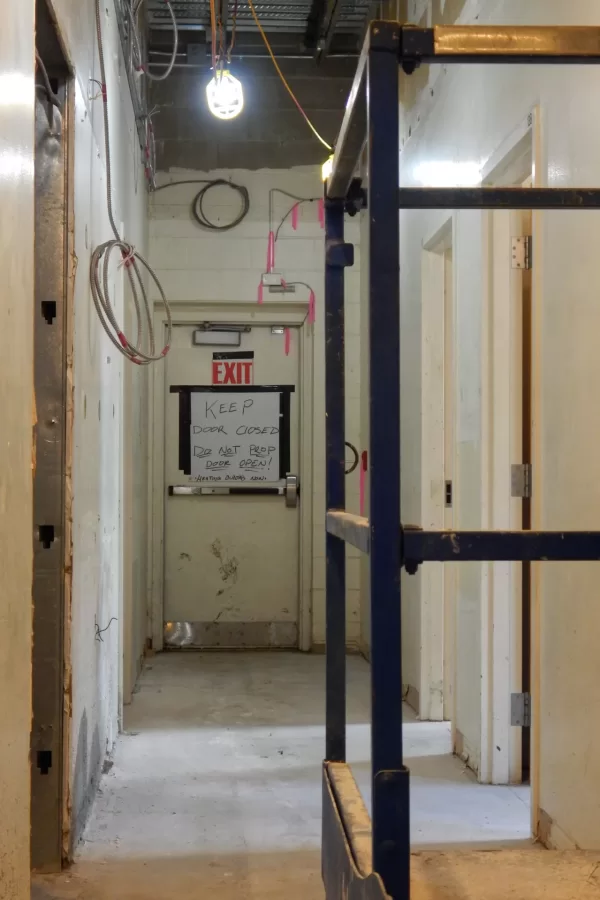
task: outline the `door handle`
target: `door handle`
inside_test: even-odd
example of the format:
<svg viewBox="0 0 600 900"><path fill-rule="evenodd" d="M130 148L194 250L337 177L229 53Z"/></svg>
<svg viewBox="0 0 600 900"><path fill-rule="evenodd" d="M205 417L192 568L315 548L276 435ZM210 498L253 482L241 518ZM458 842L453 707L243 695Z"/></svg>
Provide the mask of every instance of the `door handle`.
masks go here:
<svg viewBox="0 0 600 900"><path fill-rule="evenodd" d="M285 504L287 508L295 508L298 506L299 490L299 479L297 475L289 474L286 477L284 490Z"/></svg>

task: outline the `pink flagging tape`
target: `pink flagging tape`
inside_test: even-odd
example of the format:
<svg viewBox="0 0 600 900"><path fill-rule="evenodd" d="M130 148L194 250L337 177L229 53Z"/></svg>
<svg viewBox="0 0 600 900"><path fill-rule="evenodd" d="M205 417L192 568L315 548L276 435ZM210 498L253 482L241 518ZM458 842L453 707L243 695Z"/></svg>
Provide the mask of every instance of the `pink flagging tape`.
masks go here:
<svg viewBox="0 0 600 900"><path fill-rule="evenodd" d="M366 483L368 463L368 455L367 451L364 451L361 456L360 474L359 483L359 508L360 516L364 518L365 512Z"/></svg>
<svg viewBox="0 0 600 900"><path fill-rule="evenodd" d="M325 225L325 221L324 198L320 198L318 205L318 215L320 227L324 230Z"/></svg>
<svg viewBox="0 0 600 900"><path fill-rule="evenodd" d="M266 269L267 273L271 273L273 271L275 264L275 240L274 233L270 230L268 240L267 263Z"/></svg>
<svg viewBox="0 0 600 900"><path fill-rule="evenodd" d="M289 328L286 328L284 333L285 347L285 355L289 357L291 346L291 332Z"/></svg>
<svg viewBox="0 0 600 900"><path fill-rule="evenodd" d="M297 203L292 207L291 218L291 222L292 228L295 232L298 226L299 212L299 204Z"/></svg>
<svg viewBox="0 0 600 900"><path fill-rule="evenodd" d="M309 324L314 324L316 318L315 295L314 291L311 288L310 292L309 297L308 320Z"/></svg>
<svg viewBox="0 0 600 900"><path fill-rule="evenodd" d="M263 291L263 287L262 278L259 284L257 295L257 300L258 304L262 304L264 300Z"/></svg>

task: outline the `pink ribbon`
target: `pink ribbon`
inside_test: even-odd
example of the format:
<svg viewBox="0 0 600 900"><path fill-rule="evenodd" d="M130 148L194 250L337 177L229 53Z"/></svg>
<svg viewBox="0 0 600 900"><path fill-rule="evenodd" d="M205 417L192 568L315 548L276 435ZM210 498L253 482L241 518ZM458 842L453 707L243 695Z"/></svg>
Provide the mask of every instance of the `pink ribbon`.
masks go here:
<svg viewBox="0 0 600 900"><path fill-rule="evenodd" d="M359 481L359 512L361 517L363 517L365 513L366 480L367 476L368 456L367 451L364 451L361 456L360 474Z"/></svg>
<svg viewBox="0 0 600 900"><path fill-rule="evenodd" d="M275 264L275 238L274 233L270 230L268 240L267 260L266 269L267 273L271 273L273 271Z"/></svg>
<svg viewBox="0 0 600 900"><path fill-rule="evenodd" d="M291 213L291 222L292 228L295 232L298 226L299 212L299 205L298 203L293 206Z"/></svg>
<svg viewBox="0 0 600 900"><path fill-rule="evenodd" d="M284 342L285 355L289 357L291 345L291 332L289 328L285 328L284 337L285 344Z"/></svg>
<svg viewBox="0 0 600 900"><path fill-rule="evenodd" d="M324 198L320 198L318 204L318 217L320 226L323 230L325 226L325 221Z"/></svg>
<svg viewBox="0 0 600 900"><path fill-rule="evenodd" d="M308 319L309 324L314 324L316 318L315 299L315 295L313 290L311 288L309 296Z"/></svg>
<svg viewBox="0 0 600 900"><path fill-rule="evenodd" d="M257 300L258 304L262 304L264 300L263 291L263 287L262 278L259 284L257 295Z"/></svg>

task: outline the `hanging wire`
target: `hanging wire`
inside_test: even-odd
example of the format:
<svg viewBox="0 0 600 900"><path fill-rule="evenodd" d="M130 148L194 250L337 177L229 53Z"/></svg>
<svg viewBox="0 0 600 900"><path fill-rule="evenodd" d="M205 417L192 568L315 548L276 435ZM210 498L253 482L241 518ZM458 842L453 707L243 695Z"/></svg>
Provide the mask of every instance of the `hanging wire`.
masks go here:
<svg viewBox="0 0 600 900"><path fill-rule="evenodd" d="M211 31L212 68L214 70L216 70L217 58L217 30L216 15L215 0L210 0L210 9Z"/></svg>
<svg viewBox="0 0 600 900"><path fill-rule="evenodd" d="M282 226L291 213L295 205L312 202L318 202L321 198L309 198L298 196L283 189L277 188L271 188L269 191L269 233L273 233L274 194L280 194L295 201L280 222L274 236L274 240L276 241Z"/></svg>
<svg viewBox="0 0 600 900"><path fill-rule="evenodd" d="M106 80L106 71L101 22L101 0L95 0L95 10L104 124L104 136L106 163L107 210L109 221L114 237L95 248L90 260L90 280L93 301L102 326L110 340L120 353L136 365L145 365L160 360L167 354L170 348L172 332L172 320L170 307L160 281L150 264L136 250L134 246L126 242L121 236L115 222L112 197L112 167L110 151L110 138ZM137 336L135 342L127 338L114 313L110 291L110 279L111 263L116 255L127 272L134 305L137 324ZM148 273L160 296L167 317L167 332L165 345L160 354L156 352L153 315L144 281L143 270Z"/></svg>
<svg viewBox="0 0 600 900"><path fill-rule="evenodd" d="M142 51L142 43L137 23L138 15L145 0L138 0L130 2L126 0L125 5L130 22L134 60L134 64L137 70L144 73L149 80L159 82L166 80L172 73L176 64L179 45L179 39L178 24L171 0L164 0L170 15L173 27L174 38L171 58L165 72L160 75L156 75L151 72L148 64L144 63Z"/></svg>
<svg viewBox="0 0 600 900"><path fill-rule="evenodd" d="M228 50L227 55L228 62L231 63L232 54L235 47L237 31L238 2L238 0L235 0L234 6L232 14L232 28L231 39Z"/></svg>
<svg viewBox="0 0 600 900"><path fill-rule="evenodd" d="M36 64L42 75L43 85L36 85L36 90L40 89L44 91L48 102L47 113L48 123L52 131L54 120L53 108L56 107L60 112L60 102L53 90L50 81L47 70L43 62L39 53L36 48L35 53Z"/></svg>
<svg viewBox="0 0 600 900"><path fill-rule="evenodd" d="M284 76L282 71L276 59L270 44L256 12L253 0L248 0L248 4L257 27L276 70L281 80L293 101L313 133L316 137L327 150L332 151L333 147L322 137L313 124L296 97Z"/></svg>

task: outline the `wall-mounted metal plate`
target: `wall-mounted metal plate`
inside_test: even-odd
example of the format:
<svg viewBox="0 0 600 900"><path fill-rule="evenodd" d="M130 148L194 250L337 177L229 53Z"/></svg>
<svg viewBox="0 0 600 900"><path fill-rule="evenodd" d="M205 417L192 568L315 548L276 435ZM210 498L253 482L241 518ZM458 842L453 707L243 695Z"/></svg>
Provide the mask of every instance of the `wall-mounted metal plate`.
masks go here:
<svg viewBox="0 0 600 900"><path fill-rule="evenodd" d="M511 726L516 727L531 727L531 695L528 693L516 693L511 695Z"/></svg>
<svg viewBox="0 0 600 900"><path fill-rule="evenodd" d="M514 498L530 499L532 492L532 468L531 464L513 464L511 468L511 496Z"/></svg>

